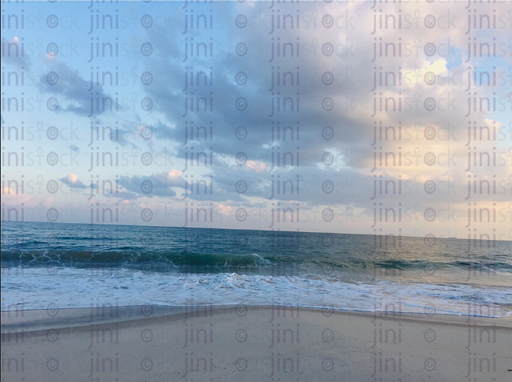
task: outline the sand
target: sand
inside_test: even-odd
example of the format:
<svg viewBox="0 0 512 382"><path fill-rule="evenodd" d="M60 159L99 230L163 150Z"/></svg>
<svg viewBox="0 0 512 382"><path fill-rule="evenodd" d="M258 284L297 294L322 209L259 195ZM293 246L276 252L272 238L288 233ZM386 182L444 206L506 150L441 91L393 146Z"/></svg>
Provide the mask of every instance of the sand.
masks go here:
<svg viewBox="0 0 512 382"><path fill-rule="evenodd" d="M386 313L359 313L277 306L203 306L170 307L148 305L117 307L95 307L87 309L57 309L2 312L2 381L96 381L153 381L373 381L377 382L462 381L512 381L512 329L512 318L487 318L397 313L389 306Z"/></svg>

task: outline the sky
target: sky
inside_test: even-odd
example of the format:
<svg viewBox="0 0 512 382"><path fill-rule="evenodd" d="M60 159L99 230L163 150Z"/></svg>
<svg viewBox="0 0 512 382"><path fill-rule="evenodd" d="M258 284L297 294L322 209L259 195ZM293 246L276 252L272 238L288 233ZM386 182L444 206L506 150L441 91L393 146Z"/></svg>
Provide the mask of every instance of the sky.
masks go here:
<svg viewBox="0 0 512 382"><path fill-rule="evenodd" d="M2 2L1 82L2 86L2 220L103 224L121 224L419 236L428 239L445 237L512 240L512 16L509 3L480 4L415 1L392 3L337 1L308 1L136 2L94 1Z"/></svg>

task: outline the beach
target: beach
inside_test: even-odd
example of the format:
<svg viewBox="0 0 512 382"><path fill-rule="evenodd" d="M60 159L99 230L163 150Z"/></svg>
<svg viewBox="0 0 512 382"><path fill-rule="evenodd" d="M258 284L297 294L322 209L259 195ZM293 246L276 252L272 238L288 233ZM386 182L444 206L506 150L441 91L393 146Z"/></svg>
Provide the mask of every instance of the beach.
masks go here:
<svg viewBox="0 0 512 382"><path fill-rule="evenodd" d="M24 246L2 242L2 381L100 382L227 381L370 381L374 382L461 381L509 381L512 375L512 329L509 242L498 242L496 247L478 249L478 258L469 260L462 250L468 243L438 239L433 247L420 238L402 238L402 246L386 251L372 247L373 236L330 235L327 240L325 234L301 233L293 247L275 246L275 232L186 229L163 227L101 227L102 232L119 241L114 247L88 247L91 235L99 234L100 227L24 223ZM44 238L53 235L59 237L59 246L41 245ZM7 223L2 226L6 233L20 231L19 224ZM149 235L154 239L150 246L138 239Z"/></svg>
<svg viewBox="0 0 512 382"><path fill-rule="evenodd" d="M512 365L512 318L492 318L430 314L407 314L390 305L374 313L345 312L329 308L315 309L275 304L268 306L233 305L229 306L202 305L173 307L153 305L131 306L94 306L82 309L13 310L2 312L2 381L181 381L383 381L510 381Z"/></svg>

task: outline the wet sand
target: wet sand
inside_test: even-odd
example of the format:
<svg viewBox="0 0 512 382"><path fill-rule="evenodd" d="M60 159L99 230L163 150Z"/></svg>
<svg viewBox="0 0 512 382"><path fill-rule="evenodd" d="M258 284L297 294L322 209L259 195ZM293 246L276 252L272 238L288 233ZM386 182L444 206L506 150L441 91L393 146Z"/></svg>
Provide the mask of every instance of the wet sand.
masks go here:
<svg viewBox="0 0 512 382"><path fill-rule="evenodd" d="M57 309L2 312L2 381L89 381L138 381L374 381L378 382L459 381L512 381L512 368L512 318L486 318L429 314L407 314L396 312L390 306L385 313L360 313L278 306L197 306L171 307L147 305L143 306L107 306L84 309Z"/></svg>

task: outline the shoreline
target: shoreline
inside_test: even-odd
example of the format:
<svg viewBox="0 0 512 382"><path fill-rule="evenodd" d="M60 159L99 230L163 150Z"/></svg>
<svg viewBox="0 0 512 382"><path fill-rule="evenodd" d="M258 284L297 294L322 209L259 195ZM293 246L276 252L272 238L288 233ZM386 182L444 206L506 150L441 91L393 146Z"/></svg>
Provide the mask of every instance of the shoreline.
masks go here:
<svg viewBox="0 0 512 382"><path fill-rule="evenodd" d="M30 309L19 311L1 311L1 324L2 330L19 327L44 329L68 326L76 328L93 324L106 324L114 322L126 322L146 319L185 317L195 314L200 311L215 312L231 311L235 312L241 309L266 309L280 314L296 311L304 311L321 313L326 316L337 314L366 317L372 317L372 319L395 319L405 321L430 321L440 323L464 325L469 323L481 326L493 324L497 327L512 328L512 305L502 305L496 306L510 311L507 317L466 314L447 314L394 311L390 309L388 312L349 310L325 306L321 307L279 304L267 305L227 304L193 304L177 305L155 304L148 303L143 305L121 305L61 308L55 306L45 309Z"/></svg>
<svg viewBox="0 0 512 382"><path fill-rule="evenodd" d="M241 381L329 381L333 380L393 382L420 381L465 381L469 379L504 381L510 378L512 331L512 317L500 318L415 314L387 311L389 315L285 306L203 305L183 306L137 305L97 311L91 316L91 309L66 309L51 311L51 318L45 310L25 311L17 317L2 315L3 381L69 381L71 372L73 381Z"/></svg>
<svg viewBox="0 0 512 382"><path fill-rule="evenodd" d="M175 305L149 302L145 304L113 305L107 304L84 307L59 307L55 304L44 309L0 310L2 321L2 326L22 324L29 325L51 321L65 317L74 321L73 327L78 322L86 320L93 321L109 320L108 316L115 321L120 320L140 319L152 317L164 317L184 314L191 309L208 309L214 311L232 310L240 307L253 309L296 310L316 312L329 312L329 314L344 314L368 316L386 318L398 318L406 320L421 320L427 318L438 322L469 321L480 320L484 321L495 320L512 323L512 305L496 305L496 308L502 308L510 313L506 316L496 316L471 314L423 313L419 312L401 311L390 309L388 313L381 314L376 311L362 310L352 310L327 306L320 307L316 306L281 304L186 304ZM488 310L488 305L480 305ZM478 304L471 304L477 307Z"/></svg>
<svg viewBox="0 0 512 382"><path fill-rule="evenodd" d="M334 314L339 314L386 319L396 319L408 321L430 321L438 323L458 324L462 325L470 322L477 325L500 324L496 327L512 328L512 305L496 305L509 311L507 317L470 314L450 314L409 312L389 310L389 312L379 313L375 311L351 310L326 306L322 307L280 304L196 304L174 305L148 303L143 305L121 305L63 308L55 306L45 309L30 309L18 311L1 311L1 324L2 330L19 326L48 328L63 325L75 327L87 326L94 322L96 324L101 323L133 321L150 318L184 316L190 315L202 310L212 312L231 311L235 312L240 309L268 309L279 314L288 311L305 311L321 313L327 316Z"/></svg>

